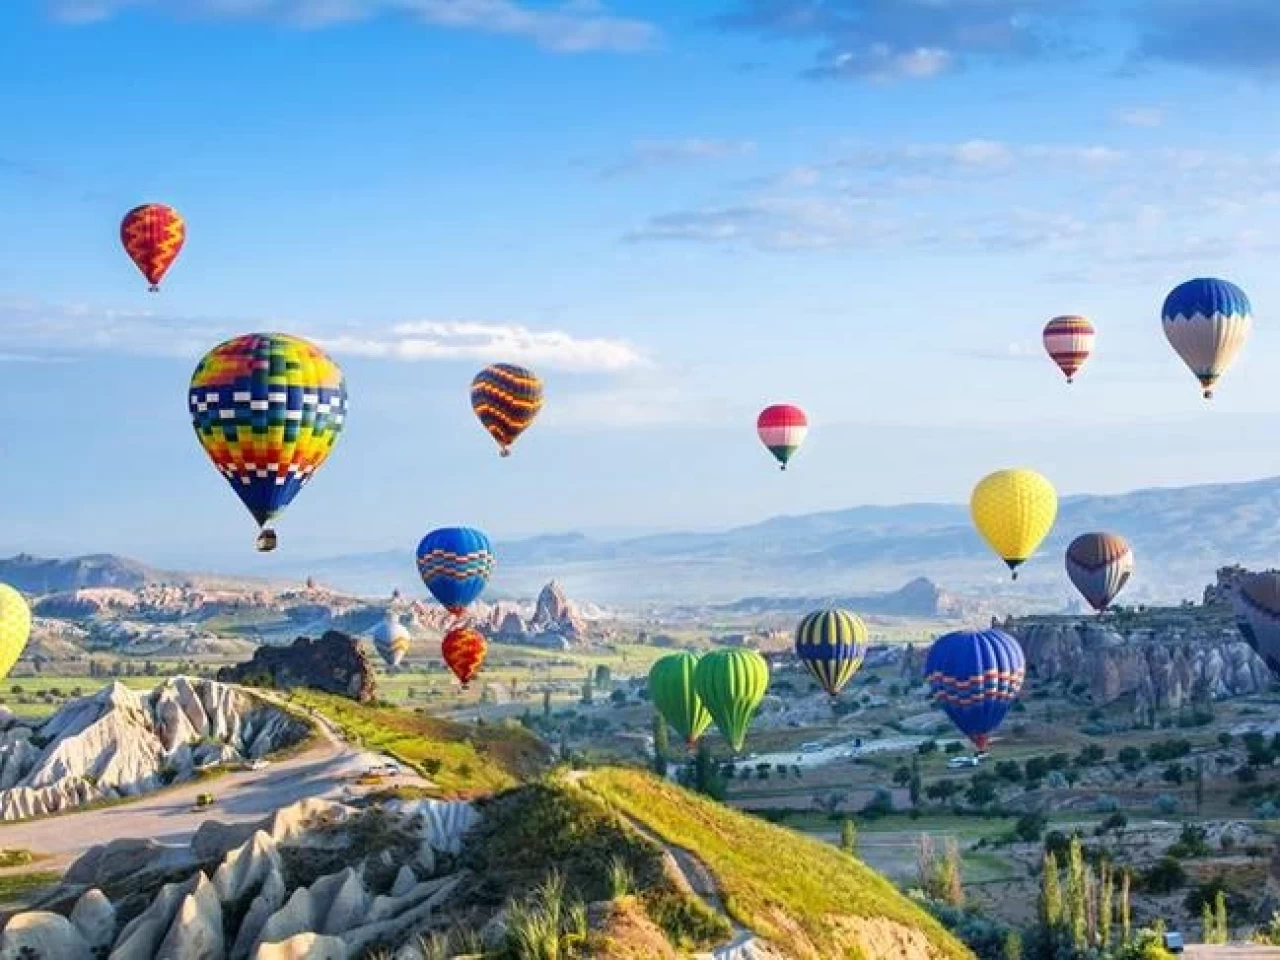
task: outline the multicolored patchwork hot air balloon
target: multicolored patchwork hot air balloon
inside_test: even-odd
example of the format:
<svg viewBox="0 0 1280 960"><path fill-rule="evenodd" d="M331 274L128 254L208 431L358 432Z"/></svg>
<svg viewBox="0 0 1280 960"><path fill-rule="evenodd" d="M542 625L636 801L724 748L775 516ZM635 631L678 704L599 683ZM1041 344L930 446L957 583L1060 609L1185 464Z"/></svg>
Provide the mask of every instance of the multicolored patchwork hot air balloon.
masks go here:
<svg viewBox="0 0 1280 960"><path fill-rule="evenodd" d="M995 472L978 483L971 494L971 512L974 524L980 534L1013 572L1013 579L1017 579L1017 568L1033 554L1053 526L1057 510L1057 497L1053 486L1041 475L1028 469L1008 469Z"/></svg>
<svg viewBox="0 0 1280 960"><path fill-rule="evenodd" d="M424 583L439 603L457 617L484 591L495 561L490 541L484 533L476 529L461 527L435 529L424 537L417 548L417 568Z"/></svg>
<svg viewBox="0 0 1280 960"><path fill-rule="evenodd" d="M937 639L928 652L925 664L925 678L932 689L934 698L958 729L974 743L978 750L985 750L991 734L998 728L1020 691L1025 677L1025 657L1016 639L1000 630L950 632Z"/></svg>
<svg viewBox="0 0 1280 960"><path fill-rule="evenodd" d="M468 689L470 681L478 674L487 653L487 643L483 635L476 629L468 624L451 628L443 637L441 649L443 660L460 682L464 690Z"/></svg>
<svg viewBox="0 0 1280 960"><path fill-rule="evenodd" d="M1080 535L1068 547L1065 557L1066 570L1074 585L1096 611L1103 612L1126 585L1134 570L1134 559L1129 544L1124 538L1114 534L1093 532Z"/></svg>
<svg viewBox="0 0 1280 960"><path fill-rule="evenodd" d="M1197 278L1179 285L1166 298L1162 312L1163 329L1169 342L1200 382L1206 399L1212 398L1214 386L1244 346L1252 327L1252 308L1246 293L1233 283L1213 278Z"/></svg>
<svg viewBox="0 0 1280 960"><path fill-rule="evenodd" d="M171 207L156 202L135 207L125 215L120 228L121 241L127 253L149 282L151 292L157 292L161 280L173 264L185 243L186 233L185 220Z"/></svg>
<svg viewBox="0 0 1280 960"><path fill-rule="evenodd" d="M795 637L795 651L797 656L828 694L834 697L844 688L860 667L866 654L868 632L863 622L857 615L842 609L826 609L809 613L798 625Z"/></svg>
<svg viewBox="0 0 1280 960"><path fill-rule="evenodd" d="M0 584L0 679L6 678L26 647L30 634L32 619L30 609L24 597L14 588L6 584Z"/></svg>
<svg viewBox="0 0 1280 960"><path fill-rule="evenodd" d="M410 647L411 639L409 631L401 622L389 616L370 631L375 648L389 666L399 667Z"/></svg>
<svg viewBox="0 0 1280 960"><path fill-rule="evenodd" d="M279 333L261 333L242 335L216 346L200 360L189 385L188 403L198 441L262 529L258 539L258 550L269 551L276 545L276 534L265 524L282 512L327 459L344 427L347 411L347 395L342 371L321 349L301 338Z"/></svg>
<svg viewBox="0 0 1280 960"><path fill-rule="evenodd" d="M487 367L474 377L471 388L472 409L482 424L499 445L501 456L508 456L513 443L535 419L543 404L543 383L532 371L517 365L499 363Z"/></svg>
<svg viewBox="0 0 1280 960"><path fill-rule="evenodd" d="M1234 602L1238 625L1247 642L1264 661L1276 677L1280 677L1280 571L1268 571L1247 576L1237 589Z"/></svg>
<svg viewBox="0 0 1280 960"><path fill-rule="evenodd" d="M1082 316L1066 315L1051 319L1043 330L1043 343L1048 354L1065 375L1068 383L1072 383L1074 376L1088 359L1093 349L1095 340L1095 329L1088 319Z"/></svg>
<svg viewBox="0 0 1280 960"><path fill-rule="evenodd" d="M807 436L808 426L806 415L799 407L785 404L768 406L759 415L757 421L757 432L760 440L780 463L782 470L786 470L787 464L799 449Z"/></svg>
<svg viewBox="0 0 1280 960"><path fill-rule="evenodd" d="M690 748L697 742L711 722L711 716L696 692L694 679L698 658L688 651L663 656L653 664L648 675L648 687L653 704L667 723L671 725Z"/></svg>
<svg viewBox="0 0 1280 960"><path fill-rule="evenodd" d="M755 651L739 649L719 649L706 654L699 659L695 671L695 689L719 730L736 753L741 751L749 725L767 689L769 681L769 667L764 658Z"/></svg>

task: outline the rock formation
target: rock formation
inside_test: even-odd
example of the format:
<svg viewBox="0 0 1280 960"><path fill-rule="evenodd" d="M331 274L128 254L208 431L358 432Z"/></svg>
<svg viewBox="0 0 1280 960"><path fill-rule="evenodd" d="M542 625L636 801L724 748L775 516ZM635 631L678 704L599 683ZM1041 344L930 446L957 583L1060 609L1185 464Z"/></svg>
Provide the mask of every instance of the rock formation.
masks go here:
<svg viewBox="0 0 1280 960"><path fill-rule="evenodd" d="M12 723L0 735L0 819L12 820L61 811L94 800L139 794L188 778L200 767L261 757L299 741L308 732L305 724L272 706L224 684L207 680L178 677L169 679L147 695L115 682L95 694L70 701L36 729Z"/></svg>
<svg viewBox="0 0 1280 960"><path fill-rule="evenodd" d="M1032 675L1047 680L1069 677L1087 683L1094 701L1102 705L1132 694L1136 711L1178 709L1188 703L1256 693L1266 689L1271 680L1268 669L1228 621L1209 617L1198 607L1120 618L1096 619L1031 618L1004 624L1022 643Z"/></svg>
<svg viewBox="0 0 1280 960"><path fill-rule="evenodd" d="M0 958L19 958L24 947L36 949L35 956L73 960L109 955L114 960L188 960L194 958L265 960L272 958L356 958L375 946L407 940L411 931L449 924L442 911L463 876L459 873L437 874L437 867L459 852L463 837L480 819L470 804L425 800L360 811L339 804L312 800L281 809L261 823L245 825L252 833L240 843L217 853L194 845L180 852L192 873L184 880L164 882L177 872L173 860L147 865L131 855L117 862L109 847L94 848L69 868L62 885L47 898L52 909L15 914L0 935ZM227 839L233 828L221 824L217 834ZM116 841L139 849L139 841ZM114 901L100 888L115 889Z"/></svg>
<svg viewBox="0 0 1280 960"><path fill-rule="evenodd" d="M314 641L306 637L299 637L288 647L259 647L250 661L221 669L218 674L218 681L285 689L307 687L341 695L362 702L369 702L376 698L376 684L374 667L366 650L356 639L346 634L330 630Z"/></svg>

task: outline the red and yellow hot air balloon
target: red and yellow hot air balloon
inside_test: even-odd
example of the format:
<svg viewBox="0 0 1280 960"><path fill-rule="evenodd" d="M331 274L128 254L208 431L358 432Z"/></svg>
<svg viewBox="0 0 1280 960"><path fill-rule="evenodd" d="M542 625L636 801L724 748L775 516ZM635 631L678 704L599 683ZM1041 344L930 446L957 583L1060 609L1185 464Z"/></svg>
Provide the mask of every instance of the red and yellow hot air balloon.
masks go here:
<svg viewBox="0 0 1280 960"><path fill-rule="evenodd" d="M1048 354L1064 373L1068 383L1072 383L1074 376L1086 362L1093 350L1096 333L1090 321L1082 316L1069 315L1056 317L1048 322L1043 331L1043 343Z"/></svg>
<svg viewBox="0 0 1280 960"><path fill-rule="evenodd" d="M149 282L151 292L158 292L160 282L178 256L185 242L186 234L185 222L175 209L163 204L151 203L136 207L125 215L120 230L122 244L130 257Z"/></svg>
<svg viewBox="0 0 1280 960"><path fill-rule="evenodd" d="M487 652L487 643L483 635L476 629L468 624L448 630L442 641L441 652L445 663L458 679L465 690L481 668Z"/></svg>

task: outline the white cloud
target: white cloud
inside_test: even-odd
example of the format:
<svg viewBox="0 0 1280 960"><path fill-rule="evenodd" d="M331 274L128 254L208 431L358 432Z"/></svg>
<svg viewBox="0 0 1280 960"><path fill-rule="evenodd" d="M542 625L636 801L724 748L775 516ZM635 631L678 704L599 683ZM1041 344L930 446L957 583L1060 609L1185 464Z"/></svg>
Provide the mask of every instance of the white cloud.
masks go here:
<svg viewBox="0 0 1280 960"><path fill-rule="evenodd" d="M415 321L396 325L384 334L372 336L342 335L318 339L326 348L340 354L405 361L453 360L462 359L517 362L570 371L616 372L645 365L648 361L635 347L621 340L600 338L579 339L561 331L535 331L521 325L458 321Z"/></svg>
<svg viewBox="0 0 1280 960"><path fill-rule="evenodd" d="M644 172L656 168L735 158L750 155L755 151L756 146L754 142L696 138L669 141L653 140L638 141L633 144L625 158L602 171L602 175L608 177Z"/></svg>
<svg viewBox="0 0 1280 960"><path fill-rule="evenodd" d="M540 331L509 323L419 321L396 324L383 331L357 334L278 321L233 321L174 316L150 312L106 310L83 306L50 305L21 302L0 303L0 361L49 361L89 354L185 357L193 361L218 342L249 330L283 329L297 332L339 356L356 356L406 362L463 360L526 362L550 369L611 373L645 366L649 361L638 349L620 339L578 338L560 331Z"/></svg>
<svg viewBox="0 0 1280 960"><path fill-rule="evenodd" d="M107 19L128 8L148 9L173 16L218 19L260 19L282 22L303 28L317 28L386 16L405 16L434 27L506 35L531 41L545 49L565 53L605 50L632 52L652 48L660 38L657 28L647 21L610 15L596 0L568 0L554 5L523 3L518 0L46 0L55 16L67 23L87 23Z"/></svg>
<svg viewBox="0 0 1280 960"><path fill-rule="evenodd" d="M1115 117L1122 124L1133 127L1154 128L1162 126L1167 118L1167 112L1164 108L1156 107L1133 107L1117 111Z"/></svg>

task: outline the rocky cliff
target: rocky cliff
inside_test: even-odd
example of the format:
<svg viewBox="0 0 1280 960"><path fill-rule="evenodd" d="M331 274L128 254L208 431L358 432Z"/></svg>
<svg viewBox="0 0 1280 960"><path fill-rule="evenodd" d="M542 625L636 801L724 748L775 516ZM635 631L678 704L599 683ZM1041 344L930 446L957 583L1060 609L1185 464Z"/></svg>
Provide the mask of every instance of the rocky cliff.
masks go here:
<svg viewBox="0 0 1280 960"><path fill-rule="evenodd" d="M1256 693L1266 689L1272 680L1266 666L1242 639L1230 621L1195 607L1097 619L1033 618L1009 621L1005 625L1023 645L1030 671L1040 679L1077 678L1087 683L1095 702L1106 704L1130 694L1134 697L1135 710L1176 709L1187 703Z"/></svg>
<svg viewBox="0 0 1280 960"><path fill-rule="evenodd" d="M115 682L93 695L70 701L42 724L32 729L7 716L0 737L0 820L12 820L62 811L83 803L142 793L191 777L198 768L258 758L302 740L308 731L306 725L272 706L224 684L206 680L178 677L167 680L148 695Z"/></svg>
<svg viewBox="0 0 1280 960"><path fill-rule="evenodd" d="M305 687L341 695L364 703L376 698L376 683L374 667L367 652L357 640L346 634L332 630L326 632L317 640L299 636L289 647L259 647L248 662L223 668L218 673L218 681L285 689Z"/></svg>

